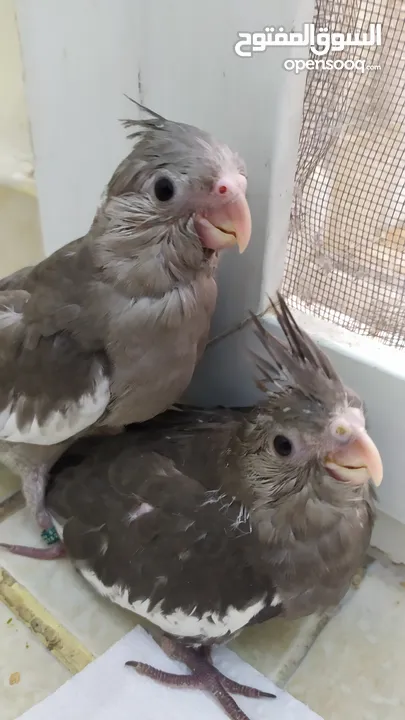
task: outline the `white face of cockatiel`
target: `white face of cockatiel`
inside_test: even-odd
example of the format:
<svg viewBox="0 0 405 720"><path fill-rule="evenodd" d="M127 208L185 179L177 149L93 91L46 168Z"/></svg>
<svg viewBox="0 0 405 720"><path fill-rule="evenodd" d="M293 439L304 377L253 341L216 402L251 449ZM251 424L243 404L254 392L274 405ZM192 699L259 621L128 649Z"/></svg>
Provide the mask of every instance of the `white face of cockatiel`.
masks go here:
<svg viewBox="0 0 405 720"><path fill-rule="evenodd" d="M262 376L258 384L266 393L268 399L261 409L255 431L260 461L267 469L260 474L269 481L261 487L260 494L265 500L267 491L280 498L311 484L321 498L323 492L336 491L367 485L371 479L377 487L382 482L383 472L381 457L366 429L362 403L355 393L345 387L325 354L297 325L283 298L278 296L279 307L274 309L288 344L283 343L270 333L255 319L257 334L266 354L256 359Z"/></svg>
<svg viewBox="0 0 405 720"><path fill-rule="evenodd" d="M172 122L152 113L153 117L147 120L125 121L124 125L135 129L129 137L135 140L134 149L116 170L107 188L107 196L103 210L112 225L108 231L108 240L130 241L133 257L139 262L157 262L163 252L166 263L172 263L174 275L182 266L196 270L216 252L236 244L242 253L247 246L251 236L251 218L246 196L247 178L243 161L225 145L219 143L206 133L186 124ZM128 242L122 245L124 255L128 256Z"/></svg>

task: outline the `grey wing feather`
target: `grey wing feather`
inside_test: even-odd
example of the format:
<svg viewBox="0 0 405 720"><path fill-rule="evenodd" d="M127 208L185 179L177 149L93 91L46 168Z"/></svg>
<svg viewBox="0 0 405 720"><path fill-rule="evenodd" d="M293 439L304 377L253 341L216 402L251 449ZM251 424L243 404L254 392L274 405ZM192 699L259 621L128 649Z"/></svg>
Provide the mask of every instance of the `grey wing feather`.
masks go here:
<svg viewBox="0 0 405 720"><path fill-rule="evenodd" d="M61 442L92 425L104 412L110 397L109 382L105 358L102 353L96 354L82 350L76 340L64 331L44 336L40 324L27 323L25 313L31 297L30 293L23 290L8 290L0 293L0 440L46 445Z"/></svg>
<svg viewBox="0 0 405 720"><path fill-rule="evenodd" d="M95 437L78 443L61 459L52 472L47 499L47 506L59 528L63 527L63 539L68 552L80 567L91 571L105 587L118 586L129 589L130 602L140 599L150 599L152 604L162 602L162 613L169 613L180 607L188 612L197 607L201 613L215 609L221 614L238 599L242 607L272 591L268 573L256 569L258 556L256 540L247 533L242 533L233 525L239 509L230 507L224 512L219 503L208 501L206 489L168 458L153 452L141 452L128 433L103 441Z"/></svg>
<svg viewBox="0 0 405 720"><path fill-rule="evenodd" d="M33 266L27 266L27 267L20 269L13 273L1 279L0 280L0 292L7 290L15 290L24 288L24 283L29 276L32 270L33 270Z"/></svg>

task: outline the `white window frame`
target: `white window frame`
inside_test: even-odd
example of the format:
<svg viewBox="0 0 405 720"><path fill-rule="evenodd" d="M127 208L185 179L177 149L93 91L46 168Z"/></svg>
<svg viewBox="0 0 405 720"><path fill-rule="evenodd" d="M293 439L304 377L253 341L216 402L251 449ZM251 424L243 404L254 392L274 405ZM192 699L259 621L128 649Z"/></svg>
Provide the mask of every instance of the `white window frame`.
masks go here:
<svg viewBox="0 0 405 720"><path fill-rule="evenodd" d="M115 166L129 150L124 131L116 119L137 116L137 108L125 99L124 92L169 118L199 125L226 141L246 159L249 175L249 198L253 219L252 243L242 258L231 252L222 261L220 271L220 295L212 329L213 336L245 317L249 309L263 309L267 293L271 294L280 286L285 258L306 75L285 71L283 60L307 57L306 49L274 47L245 60L232 51L239 31L260 31L267 25L282 26L290 31L313 19L314 0L233 0L177 1L147 0L16 0L25 74L26 91L35 156L36 184L46 254L87 232L104 187ZM386 473L380 494L380 515L374 542L397 560L405 561L405 482L401 479L405 460L405 441L401 442L405 419L405 366L403 353L377 347L377 343L343 335L336 329L306 315L300 318L323 343L347 382L360 392L367 406L370 430L382 453ZM231 337L207 352L187 397L191 402L249 404L255 397L246 333Z"/></svg>

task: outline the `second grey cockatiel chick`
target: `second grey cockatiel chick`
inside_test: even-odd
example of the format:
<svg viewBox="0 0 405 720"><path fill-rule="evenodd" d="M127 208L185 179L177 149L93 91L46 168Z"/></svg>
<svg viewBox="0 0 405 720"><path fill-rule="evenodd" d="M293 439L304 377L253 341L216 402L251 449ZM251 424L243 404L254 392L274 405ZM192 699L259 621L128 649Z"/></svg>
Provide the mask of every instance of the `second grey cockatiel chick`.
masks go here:
<svg viewBox="0 0 405 720"><path fill-rule="evenodd" d="M148 420L178 401L187 387L206 344L217 295L215 275L219 250L237 244L242 252L250 241L251 219L246 197L246 169L239 156L204 132L190 125L172 122L150 111L151 119L124 122L132 129L133 149L114 172L88 234L60 249L36 266L21 271L0 282L0 461L22 476L23 493L49 544L55 541L56 534L43 502L48 468L75 437L87 432L119 429L126 424ZM14 553L46 558L56 557L64 551L61 544L43 550L3 545Z"/></svg>
<svg viewBox="0 0 405 720"><path fill-rule="evenodd" d="M99 594L147 619L164 634L162 645L167 652L187 664L192 674L172 675L136 661L130 663L139 671L170 686L203 688L211 692L233 720L248 720L229 693L260 697L260 691L238 685L217 671L210 662L210 646L227 641L245 627L282 615L289 618L307 615L334 605L344 596L367 551L374 520L374 487L382 481L382 460L366 429L362 403L355 393L346 388L322 351L297 325L282 298L277 316L288 343L284 344L257 322L257 329L265 353L257 360L265 393L263 402L248 410L183 408L183 412L169 411L141 426L133 426L112 439L86 438L69 449L53 468L46 503L63 538L68 553L80 573Z"/></svg>

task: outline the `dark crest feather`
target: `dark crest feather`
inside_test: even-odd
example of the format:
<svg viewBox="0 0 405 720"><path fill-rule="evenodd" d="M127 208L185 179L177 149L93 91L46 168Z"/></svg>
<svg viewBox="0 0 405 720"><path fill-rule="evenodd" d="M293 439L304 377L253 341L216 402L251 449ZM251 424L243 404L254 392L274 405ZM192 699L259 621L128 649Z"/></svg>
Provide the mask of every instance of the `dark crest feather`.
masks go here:
<svg viewBox="0 0 405 720"><path fill-rule="evenodd" d="M282 295L277 293L277 304L269 299L272 308L287 343L281 341L269 332L254 313L249 313L255 326L255 333L265 351L265 358L253 353L257 367L262 376L257 386L263 390L264 386L269 384L282 385L297 385L305 393L311 395L317 390L321 391L323 386L333 387L338 392L344 392L343 384L328 358L310 337L299 327Z"/></svg>
<svg viewBox="0 0 405 720"><path fill-rule="evenodd" d="M150 115L151 117L147 119L121 119L120 121L126 129L132 128L136 128L136 131L128 135L128 139L134 139L142 133L142 131L148 128L163 129L168 122L166 118L147 107L124 93L125 97L143 111Z"/></svg>
<svg viewBox="0 0 405 720"><path fill-rule="evenodd" d="M166 118L147 107L142 104L129 96L125 93L124 94L124 95L128 100L136 105L142 110L152 116L156 119L161 121L166 122Z"/></svg>

